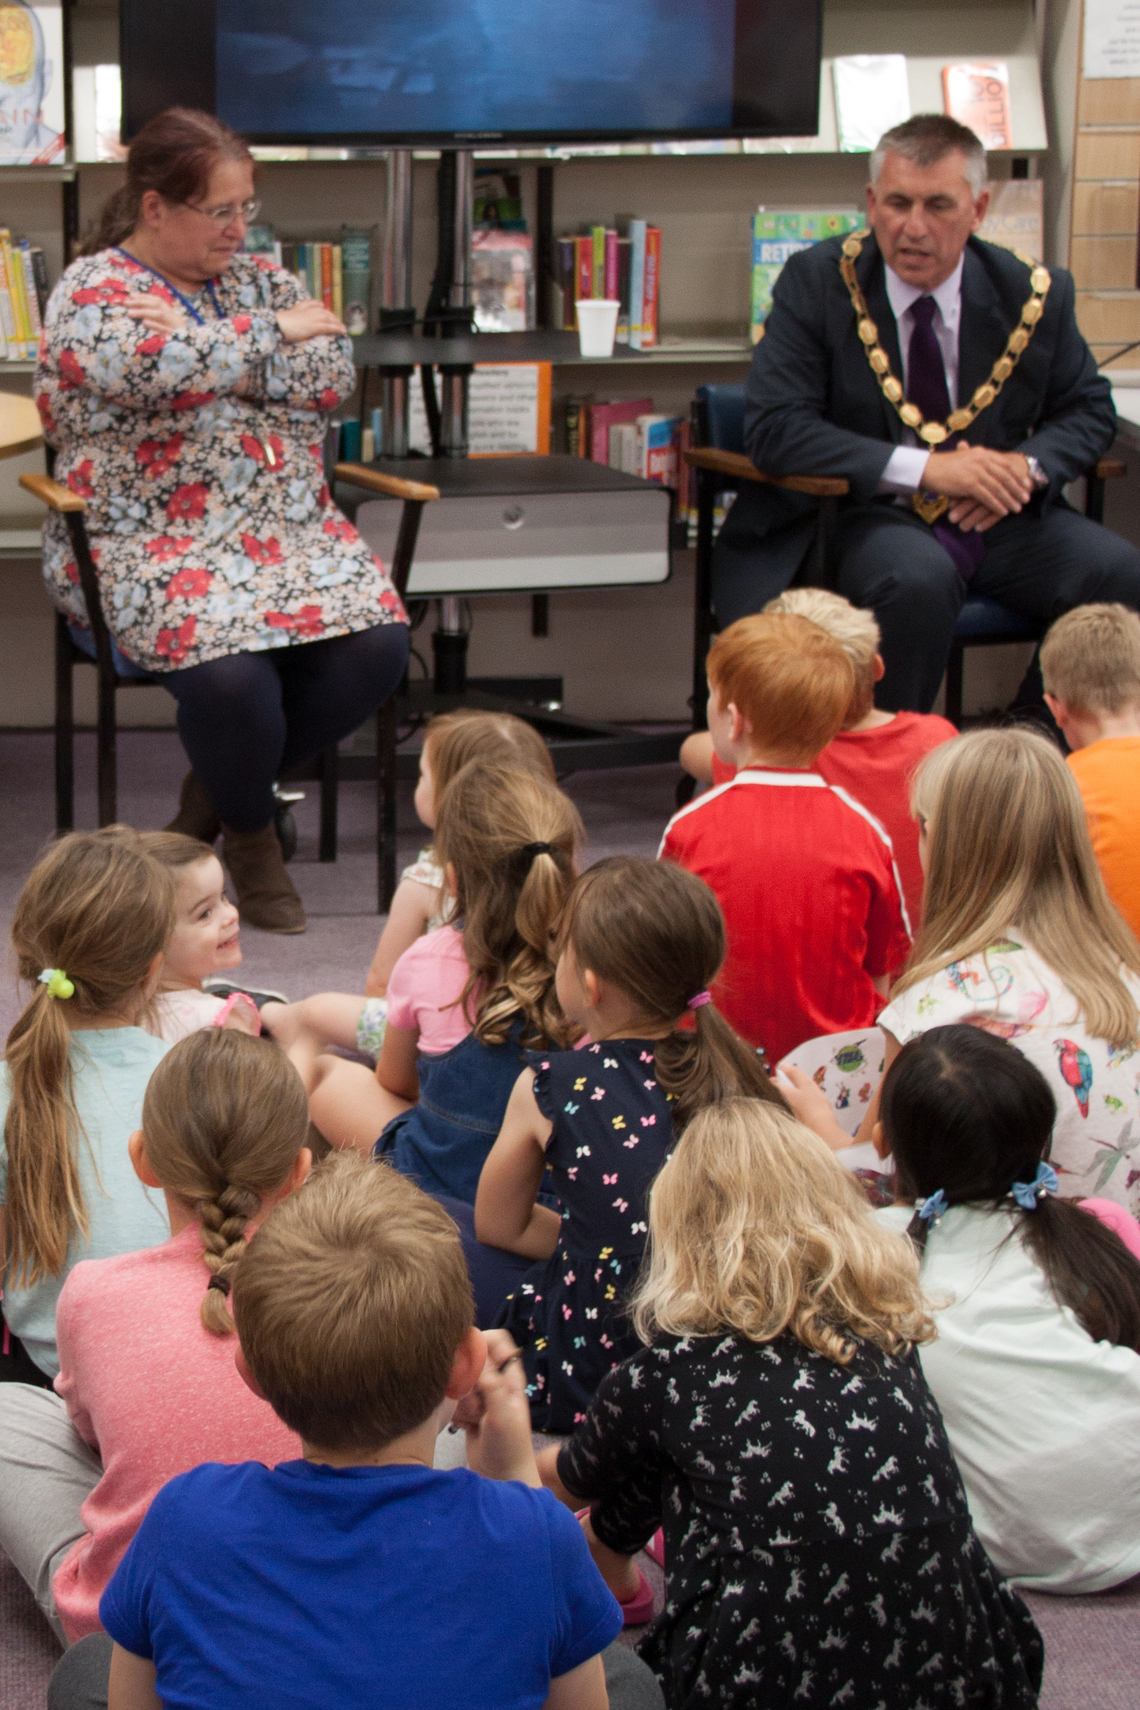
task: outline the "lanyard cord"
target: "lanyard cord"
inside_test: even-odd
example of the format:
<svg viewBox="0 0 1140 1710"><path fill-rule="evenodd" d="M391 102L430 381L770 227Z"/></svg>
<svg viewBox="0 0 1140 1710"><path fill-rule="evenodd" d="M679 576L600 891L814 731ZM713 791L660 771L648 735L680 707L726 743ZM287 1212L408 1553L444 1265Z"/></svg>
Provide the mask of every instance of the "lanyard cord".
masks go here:
<svg viewBox="0 0 1140 1710"><path fill-rule="evenodd" d="M205 325L205 319L190 300L157 269L142 263L119 245L115 245L116 252L138 265L142 266L165 285L181 303L187 312L198 325ZM226 318L219 303L213 279L206 281L206 288L218 320Z"/></svg>

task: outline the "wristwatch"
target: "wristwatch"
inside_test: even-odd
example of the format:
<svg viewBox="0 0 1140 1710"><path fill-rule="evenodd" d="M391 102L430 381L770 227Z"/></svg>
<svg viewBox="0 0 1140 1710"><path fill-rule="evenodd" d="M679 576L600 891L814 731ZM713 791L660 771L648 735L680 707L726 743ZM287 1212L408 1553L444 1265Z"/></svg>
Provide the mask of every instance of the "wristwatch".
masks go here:
<svg viewBox="0 0 1140 1710"><path fill-rule="evenodd" d="M1048 487L1050 479L1035 456L1025 454L1030 477L1036 487L1040 489Z"/></svg>

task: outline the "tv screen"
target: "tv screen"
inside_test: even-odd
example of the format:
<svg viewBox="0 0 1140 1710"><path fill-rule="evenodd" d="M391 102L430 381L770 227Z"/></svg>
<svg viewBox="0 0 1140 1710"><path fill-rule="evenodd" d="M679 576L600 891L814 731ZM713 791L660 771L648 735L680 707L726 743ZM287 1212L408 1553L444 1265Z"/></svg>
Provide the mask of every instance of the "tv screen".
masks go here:
<svg viewBox="0 0 1140 1710"><path fill-rule="evenodd" d="M816 134L818 109L822 0L530 0L163 0L121 0L124 136L129 138L155 113L174 103L208 108L256 143L482 146L486 144Z"/></svg>

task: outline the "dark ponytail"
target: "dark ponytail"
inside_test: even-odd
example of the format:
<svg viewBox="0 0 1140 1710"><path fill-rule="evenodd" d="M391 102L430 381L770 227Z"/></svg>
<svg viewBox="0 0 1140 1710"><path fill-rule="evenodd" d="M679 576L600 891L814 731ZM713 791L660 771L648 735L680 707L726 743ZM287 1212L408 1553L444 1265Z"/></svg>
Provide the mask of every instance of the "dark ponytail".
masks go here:
<svg viewBox="0 0 1140 1710"><path fill-rule="evenodd" d="M690 1000L706 993L723 963L726 947L723 917L713 892L700 879L672 863L625 856L600 860L581 877L571 898L562 937L579 965L622 990L650 1024L685 1023L654 1045L656 1080L674 1102L674 1125L678 1133L701 1108L733 1096L754 1097L788 1108L757 1054L734 1031L710 1002L691 1008Z"/></svg>
<svg viewBox="0 0 1140 1710"><path fill-rule="evenodd" d="M1017 1213L1018 1233L1043 1271L1057 1302L1072 1309L1092 1339L1140 1349L1140 1263L1113 1230L1072 1201L1042 1195L1031 1210L1021 1209L1009 1195L1013 1183L1032 1183L1050 1144L1057 1106L1041 1072L1014 1046L974 1025L933 1028L904 1046L883 1080L879 1110L884 1138L894 1158L902 1197L923 1201L941 1191L946 1208L960 1204L1000 1207ZM925 1248L930 1224L916 1213L907 1231L921 1252Z"/></svg>
<svg viewBox="0 0 1140 1710"><path fill-rule="evenodd" d="M131 144L127 156L127 180L103 205L97 229L82 246L81 253L87 256L122 243L138 226L143 194L152 189L172 204L191 202L205 191L213 168L222 159L254 162L244 139L218 119L204 111L175 107L156 115L141 129Z"/></svg>

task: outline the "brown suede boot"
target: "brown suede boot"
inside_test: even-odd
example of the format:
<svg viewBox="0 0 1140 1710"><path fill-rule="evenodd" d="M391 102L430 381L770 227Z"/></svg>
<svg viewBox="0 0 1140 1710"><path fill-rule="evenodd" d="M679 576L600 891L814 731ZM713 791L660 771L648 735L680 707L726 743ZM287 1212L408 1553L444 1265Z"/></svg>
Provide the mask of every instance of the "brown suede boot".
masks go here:
<svg viewBox="0 0 1140 1710"><path fill-rule="evenodd" d="M241 832L222 826L222 855L234 884L241 921L249 925L280 934L299 934L306 930L307 924L301 901L288 876L273 823L255 832Z"/></svg>
<svg viewBox="0 0 1140 1710"><path fill-rule="evenodd" d="M195 838L211 846L215 843L222 830L221 822L205 790L194 772L190 770L185 777L181 787L178 814L164 829Z"/></svg>

